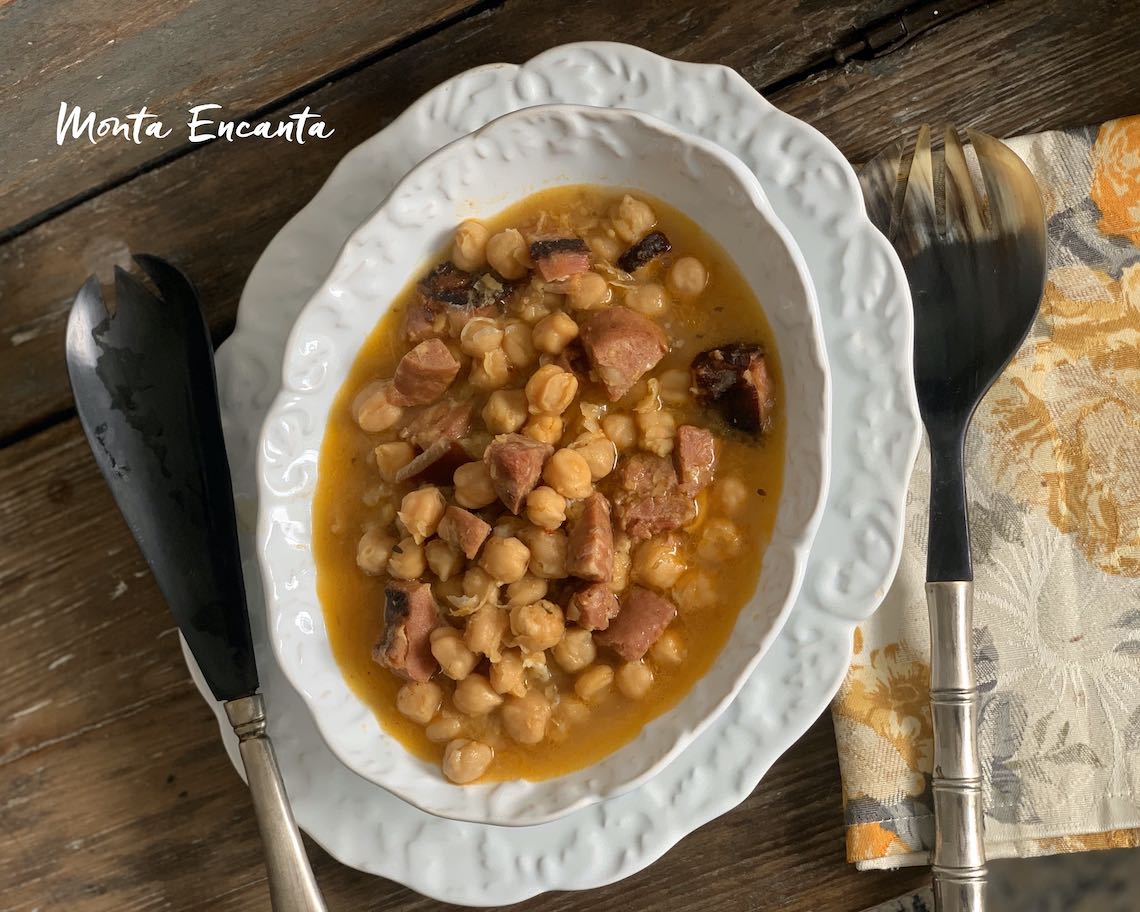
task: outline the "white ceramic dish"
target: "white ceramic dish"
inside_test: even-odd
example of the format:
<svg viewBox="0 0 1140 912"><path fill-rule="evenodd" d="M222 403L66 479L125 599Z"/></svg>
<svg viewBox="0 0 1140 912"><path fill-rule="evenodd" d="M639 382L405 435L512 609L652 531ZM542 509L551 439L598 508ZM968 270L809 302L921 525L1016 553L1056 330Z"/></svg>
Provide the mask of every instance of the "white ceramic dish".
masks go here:
<svg viewBox="0 0 1140 912"><path fill-rule="evenodd" d="M217 364L225 431L239 513L244 570L258 664L280 765L298 823L334 858L361 871L393 880L440 901L476 906L506 906L548 891L591 889L632 875L654 862L688 834L747 799L774 761L802 735L811 717L825 710L848 666L854 625L878 606L899 562L906 487L920 432L910 373L912 322L905 280L892 250L866 219L855 174L833 145L817 131L767 104L739 75L722 67L676 62L624 44L588 43L555 48L520 66L503 64L476 68L439 85L390 125L348 154L315 197L278 233L255 267L243 293L236 331L219 351ZM450 822L426 814L345 769L323 742L305 703L284 678L273 654L263 612L253 520L257 510L256 435L278 389L285 342L297 313L326 276L345 240L410 167L437 148L506 112L546 101L634 107L720 143L755 172L776 211L803 250L818 297L832 376L833 418L830 492L796 608L737 698L713 724L657 776L632 792L543 825L523 829ZM218 720L221 739L239 776L242 768L232 730L188 655L190 674ZM377 880L376 900L381 903L388 885Z"/></svg>
<svg viewBox="0 0 1140 912"><path fill-rule="evenodd" d="M801 255L771 209L754 175L721 147L637 112L558 105L528 108L505 116L437 151L403 178L376 212L353 233L325 282L301 312L286 346L282 388L267 417L261 436L259 537L272 641L281 669L306 700L327 743L347 767L427 812L454 819L501 825L535 825L625 792L655 773L698 735L732 700L783 623L795 600L826 493L829 413L827 372L818 309ZM543 188L579 183L628 188L658 197L692 217L727 251L764 305L782 365L787 429L783 490L772 538L764 554L760 582L716 662L676 707L651 722L628 744L590 767L552 779L456 786L435 765L416 758L382 728L366 704L350 690L334 658L316 592L316 569L310 548L317 456L331 406L364 340L405 284L419 276L465 217L486 217Z"/></svg>

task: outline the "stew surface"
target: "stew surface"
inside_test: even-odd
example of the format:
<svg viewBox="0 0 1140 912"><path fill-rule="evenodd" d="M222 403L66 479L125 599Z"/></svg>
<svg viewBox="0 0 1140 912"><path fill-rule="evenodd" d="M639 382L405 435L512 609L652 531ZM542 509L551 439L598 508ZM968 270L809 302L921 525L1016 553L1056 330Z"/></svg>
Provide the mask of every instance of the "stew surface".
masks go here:
<svg viewBox="0 0 1140 912"><path fill-rule="evenodd" d="M321 450L313 519L318 590L334 654L351 688L373 709L381 725L419 758L437 762L455 782L555 777L591 764L632 739L647 722L676 704L716 659L755 588L779 503L784 453L784 402L778 355L761 307L729 258L691 219L644 194L568 185L539 193L482 222L463 222L445 259L405 288L365 341L331 411Z"/></svg>

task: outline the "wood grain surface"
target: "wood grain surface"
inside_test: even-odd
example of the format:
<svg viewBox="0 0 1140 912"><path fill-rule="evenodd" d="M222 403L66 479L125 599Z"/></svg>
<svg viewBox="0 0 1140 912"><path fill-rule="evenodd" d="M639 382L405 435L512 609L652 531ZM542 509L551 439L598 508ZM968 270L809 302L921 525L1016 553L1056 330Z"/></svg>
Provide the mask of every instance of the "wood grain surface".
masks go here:
<svg viewBox="0 0 1140 912"><path fill-rule="evenodd" d="M269 901L249 797L221 747L213 717L188 680L168 613L92 462L71 410L62 358L62 329L72 294L91 271L104 277L134 249L164 254L187 270L200 288L218 339L231 328L242 283L267 240L311 197L340 157L438 82L470 66L496 60L521 61L556 43L600 37L637 43L670 56L733 65L785 109L817 126L857 161L921 120L952 120L1004 135L1084 123L1140 111L1140 45L1135 36L1136 1L1000 0L953 19L880 59L833 63L832 55L880 17L912 4L901 0L715 0L696 6L676 0L613 2L544 0L240 4L162 0L8 0L0 3L0 239L0 335L0 753L0 911L264 910ZM830 720L824 716L775 767L743 806L694 833L645 872L601 890L541 896L518 909L820 910L854 912L925 882L925 870L860 875L844 862L840 785ZM143 104L170 114L200 100L219 101L235 114L273 117L311 105L337 130L333 140L301 147L279 142L54 147L54 112L60 99L113 111ZM330 909L437 910L447 908L393 884L347 869L309 845Z"/></svg>

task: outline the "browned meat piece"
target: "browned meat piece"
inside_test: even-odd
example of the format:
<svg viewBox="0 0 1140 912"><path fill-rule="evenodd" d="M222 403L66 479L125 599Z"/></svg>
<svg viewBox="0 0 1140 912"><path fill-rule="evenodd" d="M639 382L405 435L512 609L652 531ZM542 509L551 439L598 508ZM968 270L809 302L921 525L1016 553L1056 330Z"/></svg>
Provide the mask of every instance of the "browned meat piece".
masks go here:
<svg viewBox="0 0 1140 912"><path fill-rule="evenodd" d="M451 485L455 469L470 460L469 454L456 442L440 438L395 473L395 482L413 481L422 484L432 484L442 486Z"/></svg>
<svg viewBox="0 0 1140 912"><path fill-rule="evenodd" d="M431 336L444 334L448 316L491 316L496 313L510 289L489 275L477 276L458 269L451 261L438 265L417 284L415 300L410 304L404 320L404 334L410 342L418 342Z"/></svg>
<svg viewBox="0 0 1140 912"><path fill-rule="evenodd" d="M567 607L567 619L587 630L596 631L605 630L619 611L619 603L617 597L606 584L601 582L591 584L577 591L572 595Z"/></svg>
<svg viewBox="0 0 1140 912"><path fill-rule="evenodd" d="M596 642L611 649L627 662L639 661L677 615L677 609L672 602L647 589L633 586L622 600L620 611L607 629L596 635Z"/></svg>
<svg viewBox="0 0 1140 912"><path fill-rule="evenodd" d="M589 369L589 364L583 347L579 339L574 339L553 359L553 363L565 370L575 374L582 378L587 376Z"/></svg>
<svg viewBox="0 0 1140 912"><path fill-rule="evenodd" d="M681 491L691 496L695 496L712 482L714 474L717 456L715 439L712 433L705 429L689 425L683 425L677 429L674 453Z"/></svg>
<svg viewBox="0 0 1140 912"><path fill-rule="evenodd" d="M584 501L582 513L570 523L567 553L567 569L570 574L583 579L600 582L607 582L613 577L614 549L610 504L603 495L595 492Z"/></svg>
<svg viewBox="0 0 1140 912"><path fill-rule="evenodd" d="M575 237L539 238L531 242L529 252L544 280L550 282L562 280L572 275L588 271L590 265L588 245L582 239Z"/></svg>
<svg viewBox="0 0 1140 912"><path fill-rule="evenodd" d="M762 346L751 343L733 343L706 351L696 356L692 363L692 374L699 401L703 404L716 409L731 427L752 434L761 434L769 427L775 400L772 380L767 368Z"/></svg>
<svg viewBox="0 0 1140 912"><path fill-rule="evenodd" d="M460 365L445 344L439 338L431 338L420 343L403 355L395 371L390 397L394 404L405 407L430 404L440 399L458 374Z"/></svg>
<svg viewBox="0 0 1140 912"><path fill-rule="evenodd" d="M681 491L673 464L667 459L647 453L637 453L620 461L615 473L618 489L614 496L614 503L621 528L634 539L645 539L662 532L678 528L692 520L696 514L696 504L691 496Z"/></svg>
<svg viewBox="0 0 1140 912"><path fill-rule="evenodd" d="M480 548L491 532L491 526L474 514L460 507L449 505L440 521L437 530L438 537L458 549L469 559L474 559Z"/></svg>
<svg viewBox="0 0 1140 912"><path fill-rule="evenodd" d="M373 650L373 660L402 678L413 681L426 681L436 672L438 665L430 649L430 634L439 624L439 618L429 583L393 580L385 587L385 622L382 637Z"/></svg>
<svg viewBox="0 0 1140 912"><path fill-rule="evenodd" d="M637 381L642 375L656 366L669 349L667 337L661 328L647 317L621 306L616 306L594 314L581 329L581 340L594 371L605 386L611 402L620 399Z"/></svg>
<svg viewBox="0 0 1140 912"><path fill-rule="evenodd" d="M553 452L553 447L518 434L498 435L487 448L484 454L484 460L500 500L513 513L517 515L527 494L538 484L545 462Z"/></svg>
<svg viewBox="0 0 1140 912"><path fill-rule="evenodd" d="M656 257L671 251L671 244L665 235L659 231L654 231L644 237L624 252L619 258L617 262L618 267L628 273L633 273Z"/></svg>
<svg viewBox="0 0 1140 912"><path fill-rule="evenodd" d="M423 410L407 424L401 432L401 436L422 449L426 450L439 441L444 440L451 442L460 440L470 432L473 408L471 401L458 402L453 400L445 400Z"/></svg>

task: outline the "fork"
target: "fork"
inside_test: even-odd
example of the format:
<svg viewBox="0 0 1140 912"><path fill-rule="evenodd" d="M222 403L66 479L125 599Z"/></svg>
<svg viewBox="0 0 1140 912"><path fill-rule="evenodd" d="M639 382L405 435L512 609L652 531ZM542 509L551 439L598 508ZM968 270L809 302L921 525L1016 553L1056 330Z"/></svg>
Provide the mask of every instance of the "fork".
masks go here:
<svg viewBox="0 0 1140 912"><path fill-rule="evenodd" d="M978 695L972 656L973 583L965 485L964 446L967 429L976 407L1023 342L1037 314L1045 279L1046 234L1042 198L1032 175L1018 156L994 137L966 130L982 183L979 188L956 127L944 128L942 148L932 150L930 126L921 126L909 157L902 143L893 144L869 162L860 175L869 214L897 250L911 287L915 317L914 370L917 396L931 451L930 509L926 591L931 635L931 701L934 736L933 796L936 832L932 861L935 903L937 912L983 912L986 873L983 837L982 769L977 748Z"/></svg>

